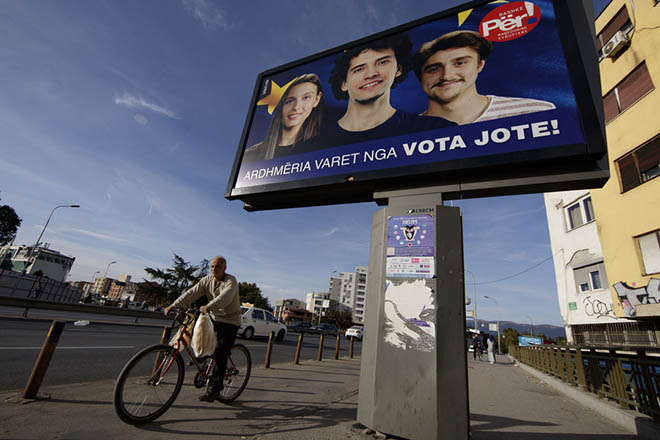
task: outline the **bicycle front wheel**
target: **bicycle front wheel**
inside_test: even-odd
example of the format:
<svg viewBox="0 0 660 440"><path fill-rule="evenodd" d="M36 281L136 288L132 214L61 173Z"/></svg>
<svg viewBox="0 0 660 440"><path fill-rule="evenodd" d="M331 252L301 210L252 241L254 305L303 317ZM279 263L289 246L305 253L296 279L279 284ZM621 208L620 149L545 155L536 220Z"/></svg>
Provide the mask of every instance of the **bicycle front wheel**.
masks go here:
<svg viewBox="0 0 660 440"><path fill-rule="evenodd" d="M220 391L219 400L224 403L229 403L238 398L245 388L249 379L251 371L251 358L248 348L241 344L236 344L232 346L230 355L227 362L227 367L223 384L223 389Z"/></svg>
<svg viewBox="0 0 660 440"><path fill-rule="evenodd" d="M113 403L117 414L121 420L129 424L137 425L151 422L159 417L171 406L178 395L182 386L184 378L184 363L181 355L166 343L145 348L132 357L122 370L115 384Z"/></svg>

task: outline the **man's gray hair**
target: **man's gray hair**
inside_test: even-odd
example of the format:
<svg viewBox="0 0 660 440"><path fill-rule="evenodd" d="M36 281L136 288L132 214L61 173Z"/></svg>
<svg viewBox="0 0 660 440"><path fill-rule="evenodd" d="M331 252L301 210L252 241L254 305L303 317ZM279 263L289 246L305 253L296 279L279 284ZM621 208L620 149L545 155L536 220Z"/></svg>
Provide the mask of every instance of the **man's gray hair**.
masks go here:
<svg viewBox="0 0 660 440"><path fill-rule="evenodd" d="M227 261L225 257L223 256L218 255L214 257L209 261L212 262L215 260L218 260L222 262L225 267L227 266Z"/></svg>

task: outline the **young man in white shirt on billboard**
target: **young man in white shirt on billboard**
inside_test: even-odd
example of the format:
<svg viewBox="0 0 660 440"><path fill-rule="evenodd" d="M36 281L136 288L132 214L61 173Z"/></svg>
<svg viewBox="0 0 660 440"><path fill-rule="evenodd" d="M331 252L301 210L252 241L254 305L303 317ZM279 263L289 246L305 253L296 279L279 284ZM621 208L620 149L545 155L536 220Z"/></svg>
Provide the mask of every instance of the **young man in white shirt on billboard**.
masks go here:
<svg viewBox="0 0 660 440"><path fill-rule="evenodd" d="M479 94L476 85L477 77L484 67L488 56L492 49L492 43L473 31L455 31L443 35L422 45L414 56L414 70L428 99L428 107L421 115L441 117L461 125L535 112L554 109L555 105L551 102L527 98L505 97Z"/></svg>

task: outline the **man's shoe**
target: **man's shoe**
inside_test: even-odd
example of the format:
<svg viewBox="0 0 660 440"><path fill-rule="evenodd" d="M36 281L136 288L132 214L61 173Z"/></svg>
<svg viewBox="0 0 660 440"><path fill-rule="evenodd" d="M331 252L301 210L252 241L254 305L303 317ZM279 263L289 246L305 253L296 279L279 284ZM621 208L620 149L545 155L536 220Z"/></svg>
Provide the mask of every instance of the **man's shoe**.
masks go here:
<svg viewBox="0 0 660 440"><path fill-rule="evenodd" d="M204 395L199 396L199 400L205 402L210 402L219 401L220 394L220 390L216 389L215 390L211 390L207 391Z"/></svg>
<svg viewBox="0 0 660 440"><path fill-rule="evenodd" d="M219 401L220 393L222 389L222 385L216 382L209 385L205 394L199 396L199 401L210 402Z"/></svg>

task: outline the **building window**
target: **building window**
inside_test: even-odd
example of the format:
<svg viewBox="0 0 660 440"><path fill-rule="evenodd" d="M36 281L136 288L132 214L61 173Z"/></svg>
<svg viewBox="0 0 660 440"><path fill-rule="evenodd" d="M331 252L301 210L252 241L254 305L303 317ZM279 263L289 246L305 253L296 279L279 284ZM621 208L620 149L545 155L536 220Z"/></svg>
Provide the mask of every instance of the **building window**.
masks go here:
<svg viewBox="0 0 660 440"><path fill-rule="evenodd" d="M596 290L603 289L603 286L607 285L607 281L604 264L601 262L574 269L574 275L577 291L581 293L590 292Z"/></svg>
<svg viewBox="0 0 660 440"><path fill-rule="evenodd" d="M606 123L608 123L621 113L630 107L655 88L652 81L644 61L627 76L610 91L604 96L603 101Z"/></svg>
<svg viewBox="0 0 660 440"><path fill-rule="evenodd" d="M568 230L572 230L594 220L593 208L591 198L590 196L589 196L573 204L566 207L566 211L568 222Z"/></svg>
<svg viewBox="0 0 660 440"><path fill-rule="evenodd" d="M641 253L644 267L645 274L660 273L660 231L657 230L647 234L637 237L637 239Z"/></svg>
<svg viewBox="0 0 660 440"><path fill-rule="evenodd" d="M602 49L618 31L623 31L627 36L634 27L627 10L625 4L597 36L597 44L599 59L600 62L604 57Z"/></svg>
<svg viewBox="0 0 660 440"><path fill-rule="evenodd" d="M626 192L660 175L660 136L657 137L616 161L617 166L621 183L621 193Z"/></svg>

